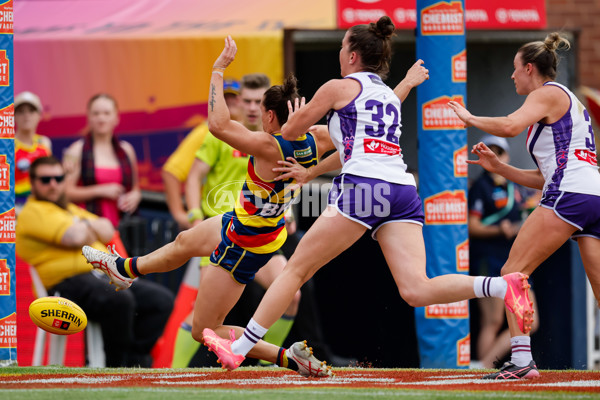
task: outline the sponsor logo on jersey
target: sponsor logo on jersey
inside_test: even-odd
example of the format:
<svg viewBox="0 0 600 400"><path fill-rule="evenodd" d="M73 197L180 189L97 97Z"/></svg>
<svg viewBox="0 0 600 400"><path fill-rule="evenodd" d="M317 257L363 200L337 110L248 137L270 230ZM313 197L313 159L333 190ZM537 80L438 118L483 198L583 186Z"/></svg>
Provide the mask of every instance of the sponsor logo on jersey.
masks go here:
<svg viewBox="0 0 600 400"><path fill-rule="evenodd" d="M471 356L470 350L471 346L470 339L470 332L467 336L457 341L457 366L467 366L470 364Z"/></svg>
<svg viewBox="0 0 600 400"><path fill-rule="evenodd" d="M15 128L14 119L14 104L11 104L6 107L0 109L0 139L14 139L14 126Z"/></svg>
<svg viewBox="0 0 600 400"><path fill-rule="evenodd" d="M467 177L468 173L468 165L466 161L468 157L467 149L467 145L466 145L455 151L453 155L454 173L454 177Z"/></svg>
<svg viewBox="0 0 600 400"><path fill-rule="evenodd" d="M465 319L469 317L469 311L468 300L458 302L445 304L440 304L430 305L425 307L425 318L430 319Z"/></svg>
<svg viewBox="0 0 600 400"><path fill-rule="evenodd" d="M232 153L232 157L235 158L239 158L248 157L248 154L242 152L236 149L234 149Z"/></svg>
<svg viewBox="0 0 600 400"><path fill-rule="evenodd" d="M369 138L364 139L364 153L373 153L389 155L398 155L401 153L401 149L399 145L377 139Z"/></svg>
<svg viewBox="0 0 600 400"><path fill-rule="evenodd" d="M425 214L425 223L429 225L448 224L467 224L467 205L466 194L464 190L457 190L455 191L446 191L436 194L425 199L425 204L424 208Z"/></svg>
<svg viewBox="0 0 600 400"><path fill-rule="evenodd" d="M421 12L421 31L422 35L460 35L464 34L464 12L461 1L453 1L449 2L441 1L437 3L425 8Z"/></svg>
<svg viewBox="0 0 600 400"><path fill-rule="evenodd" d="M431 100L423 104L422 109L422 121L424 130L450 130L465 129L465 125L463 121L458 118L453 110L447 105L449 101L454 101L464 106L464 99L462 95L456 95L452 97L442 96Z"/></svg>
<svg viewBox="0 0 600 400"><path fill-rule="evenodd" d="M468 239L461 243L456 246L456 272L469 272L469 241Z"/></svg>
<svg viewBox="0 0 600 400"><path fill-rule="evenodd" d="M451 57L452 58L452 82L466 82L467 74L467 60L466 49Z"/></svg>
<svg viewBox="0 0 600 400"><path fill-rule="evenodd" d="M299 150L294 150L294 158L298 158L307 157L312 155L312 150L309 146L308 148Z"/></svg>
<svg viewBox="0 0 600 400"><path fill-rule="evenodd" d="M13 313L8 316L4 318L0 319L0 348L17 348L17 322L16 313Z"/></svg>
<svg viewBox="0 0 600 400"><path fill-rule="evenodd" d="M0 296L11 295L11 273L10 269L7 264L7 259L0 259Z"/></svg>
<svg viewBox="0 0 600 400"><path fill-rule="evenodd" d="M13 6L13 0L9 0L0 4L0 34L13 34L13 23L14 19Z"/></svg>
<svg viewBox="0 0 600 400"><path fill-rule="evenodd" d="M576 149L574 153L577 158L582 161L584 161L594 166L598 165L597 164L597 156L595 152L591 152L590 150L586 149Z"/></svg>
<svg viewBox="0 0 600 400"><path fill-rule="evenodd" d="M373 84L379 85L382 86L386 86L381 79L381 77L377 75L373 74L369 74L368 76Z"/></svg>

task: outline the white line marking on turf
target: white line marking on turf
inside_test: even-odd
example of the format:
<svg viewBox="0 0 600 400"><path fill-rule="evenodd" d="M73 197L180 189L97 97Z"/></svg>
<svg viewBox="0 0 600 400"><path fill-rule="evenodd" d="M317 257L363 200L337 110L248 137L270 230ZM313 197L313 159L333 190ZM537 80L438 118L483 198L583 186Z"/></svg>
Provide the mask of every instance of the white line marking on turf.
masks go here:
<svg viewBox="0 0 600 400"><path fill-rule="evenodd" d="M397 384L402 385L420 385L424 386L435 385L456 385L473 384L471 383L478 384L486 384L495 383L508 382L507 380L501 381L492 380L474 379L446 379L442 380L436 380L413 382L397 382ZM512 381L513 384L516 381Z"/></svg>
<svg viewBox="0 0 600 400"><path fill-rule="evenodd" d="M315 385L342 385L360 382L365 382L375 384L398 384L397 380L392 378L351 378L343 377L323 378L316 380L311 380L298 376L285 376L281 377L268 377L249 379L242 379L238 378L228 379L197 380L191 381L182 381L160 380L154 381L155 384L174 385L218 385L227 384L250 385L304 385L308 386Z"/></svg>
<svg viewBox="0 0 600 400"><path fill-rule="evenodd" d="M579 381L562 382L548 383L533 383L529 386L540 386L563 387L600 387L600 381L596 380L581 380Z"/></svg>
<svg viewBox="0 0 600 400"><path fill-rule="evenodd" d="M61 384L68 383L72 384L79 383L90 384L105 383L118 382L127 379L123 377L110 376L112 377L89 377L57 378L38 379L22 380L3 380L0 384L20 384L43 383L57 383Z"/></svg>
<svg viewBox="0 0 600 400"><path fill-rule="evenodd" d="M461 378L468 378L480 376L481 375L475 374L461 374L459 375L442 375L438 376L434 375L428 377L425 379L456 379L460 377Z"/></svg>

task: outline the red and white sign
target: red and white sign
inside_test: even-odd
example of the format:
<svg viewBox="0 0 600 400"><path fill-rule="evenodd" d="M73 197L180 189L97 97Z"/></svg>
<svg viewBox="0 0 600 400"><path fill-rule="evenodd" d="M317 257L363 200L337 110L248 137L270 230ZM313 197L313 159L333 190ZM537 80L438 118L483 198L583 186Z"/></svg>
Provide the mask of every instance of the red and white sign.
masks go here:
<svg viewBox="0 0 600 400"><path fill-rule="evenodd" d="M442 96L437 98L423 104L422 109L422 122L424 130L448 130L465 129L465 125L463 121L459 119L455 112L447 105L449 101L454 101L460 103L464 108L465 104L464 99L462 95L456 95L452 97Z"/></svg>
<svg viewBox="0 0 600 400"><path fill-rule="evenodd" d="M458 302L446 304L438 304L427 306L425 308L425 318L430 319L432 318L437 319L464 319L469 317L469 309L468 300Z"/></svg>
<svg viewBox="0 0 600 400"><path fill-rule="evenodd" d="M465 0L465 21L467 29L545 29L547 24L546 19L546 6L544 0ZM337 23L339 28L345 29L357 24L363 24L377 21L380 16L389 15L397 29L415 29L417 24L416 0L337 0ZM440 1L440 4L450 5L453 1Z"/></svg>
<svg viewBox="0 0 600 400"><path fill-rule="evenodd" d="M464 190L457 190L455 191L445 191L429 197L425 199L425 204L424 208L425 214L425 223L429 225L446 224L467 224L467 205L466 194Z"/></svg>
<svg viewBox="0 0 600 400"><path fill-rule="evenodd" d="M389 155L399 155L401 152L400 146L395 144L380 140L371 138L364 139L364 153L373 153Z"/></svg>
<svg viewBox="0 0 600 400"><path fill-rule="evenodd" d="M0 243L15 243L16 237L15 232L16 222L15 213L15 209L13 208L4 213L0 214Z"/></svg>
<svg viewBox="0 0 600 400"><path fill-rule="evenodd" d="M441 1L431 6L425 7L421 12L421 31L422 35L460 35L464 34L464 10L460 1L455 1L449 2Z"/></svg>
<svg viewBox="0 0 600 400"><path fill-rule="evenodd" d="M9 0L0 4L0 34L13 34L13 23L14 19L13 6L13 0Z"/></svg>
<svg viewBox="0 0 600 400"><path fill-rule="evenodd" d="M471 347L470 338L470 332L467 336L457 341L457 366L466 366L470 365L471 356L470 351Z"/></svg>
<svg viewBox="0 0 600 400"><path fill-rule="evenodd" d="M468 165L466 161L468 156L467 149L467 145L466 145L455 151L453 155L454 173L454 177L468 177Z"/></svg>
<svg viewBox="0 0 600 400"><path fill-rule="evenodd" d="M465 241L459 244L456 248L456 272L469 272L469 241L467 238Z"/></svg>
<svg viewBox="0 0 600 400"><path fill-rule="evenodd" d="M11 294L11 285L10 287L11 279L10 268L8 267L6 259L0 259L0 296L7 296Z"/></svg>
<svg viewBox="0 0 600 400"><path fill-rule="evenodd" d="M7 50L0 50L0 86L10 86L10 61L7 56Z"/></svg>
<svg viewBox="0 0 600 400"><path fill-rule="evenodd" d="M10 164L7 163L7 156L3 153L0 157L0 191L6 191L10 190Z"/></svg>
<svg viewBox="0 0 600 400"><path fill-rule="evenodd" d="M464 50L452 57L452 82L466 82L467 76L467 59L466 50Z"/></svg>
<svg viewBox="0 0 600 400"><path fill-rule="evenodd" d="M14 104L11 104L1 109L0 110L0 139L14 139L14 129L15 125L14 120Z"/></svg>
<svg viewBox="0 0 600 400"><path fill-rule="evenodd" d="M4 318L0 319L0 348L17 348L17 336L16 332L17 328L17 322L16 313L13 312L12 314Z"/></svg>

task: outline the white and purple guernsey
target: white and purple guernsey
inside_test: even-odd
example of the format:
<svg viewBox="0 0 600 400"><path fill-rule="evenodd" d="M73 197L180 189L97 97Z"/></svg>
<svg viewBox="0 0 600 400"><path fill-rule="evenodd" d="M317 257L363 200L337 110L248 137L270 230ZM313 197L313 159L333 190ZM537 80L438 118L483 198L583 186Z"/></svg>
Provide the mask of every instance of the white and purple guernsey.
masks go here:
<svg viewBox="0 0 600 400"><path fill-rule="evenodd" d="M564 86L555 82L548 82L544 85L553 85L563 89L570 98L570 108L559 120L551 124L536 123L529 128L527 138L527 148L545 180L542 204L552 207L562 192L569 192L600 196L600 174L597 166L595 140L589 113L572 92Z"/></svg>
<svg viewBox="0 0 600 400"><path fill-rule="evenodd" d="M415 180L412 174L406 172L407 167L403 160L399 143L401 122L400 101L393 91L383 82L379 76L371 72L358 72L346 76L345 79L354 79L360 83L362 88L357 97L344 107L338 110L331 110L327 117L330 136L340 155L343 167L341 173L378 179L393 183L416 186Z"/></svg>

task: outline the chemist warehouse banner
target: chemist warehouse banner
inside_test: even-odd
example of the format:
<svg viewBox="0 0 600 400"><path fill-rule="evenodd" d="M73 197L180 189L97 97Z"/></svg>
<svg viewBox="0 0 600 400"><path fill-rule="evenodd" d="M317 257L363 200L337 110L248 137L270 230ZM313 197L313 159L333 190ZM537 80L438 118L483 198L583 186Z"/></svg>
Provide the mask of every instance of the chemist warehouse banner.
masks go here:
<svg viewBox="0 0 600 400"><path fill-rule="evenodd" d="M5 1L0 0L0 366L15 364L17 359L16 352L17 343L16 328L15 263L15 222L14 199L14 116L13 93L13 0Z"/></svg>
<svg viewBox="0 0 600 400"><path fill-rule="evenodd" d="M430 79L417 88L418 113L419 169L420 195L423 202L425 217L424 234L427 256L427 273L429 277L452 273L468 274L467 187L467 144L465 127L446 104L452 100L466 105L466 60L464 6L463 1L416 0L418 16L416 49L417 59L423 59L430 72ZM468 300L456 303L434 305L416 309L416 322L422 368L455 368L468 367L470 360L470 345Z"/></svg>

